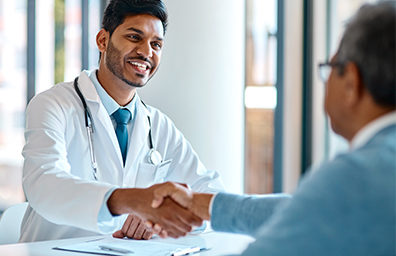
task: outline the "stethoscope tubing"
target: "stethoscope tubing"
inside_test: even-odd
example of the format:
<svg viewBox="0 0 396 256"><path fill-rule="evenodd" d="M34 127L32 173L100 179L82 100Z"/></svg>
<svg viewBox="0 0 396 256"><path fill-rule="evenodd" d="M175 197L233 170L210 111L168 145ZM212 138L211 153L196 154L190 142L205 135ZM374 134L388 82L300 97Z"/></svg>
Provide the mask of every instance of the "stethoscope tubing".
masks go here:
<svg viewBox="0 0 396 256"><path fill-rule="evenodd" d="M74 81L74 88L82 103L84 110L85 125L87 132L89 147L91 163L95 180L97 180L97 165L93 144L93 138L92 136L94 132L93 123L92 121L93 119L91 115L85 99L80 90L78 86L78 77L76 77ZM160 158L160 162L162 162L162 158L159 152L154 149L154 147L151 130L151 119L149 115L147 115L148 120L149 124L149 143L150 151L148 159L153 165L157 164L159 163L154 163L152 159L152 154L158 154ZM141 103L147 108L146 104L141 100Z"/></svg>
<svg viewBox="0 0 396 256"><path fill-rule="evenodd" d="M74 81L74 87L83 105L84 110L85 124L85 125L87 132L89 147L90 154L91 164L93 170L93 174L96 181L97 179L97 166L96 157L94 151L92 134L94 132L92 124L92 118L88 108L85 100L78 86L78 77L76 77Z"/></svg>

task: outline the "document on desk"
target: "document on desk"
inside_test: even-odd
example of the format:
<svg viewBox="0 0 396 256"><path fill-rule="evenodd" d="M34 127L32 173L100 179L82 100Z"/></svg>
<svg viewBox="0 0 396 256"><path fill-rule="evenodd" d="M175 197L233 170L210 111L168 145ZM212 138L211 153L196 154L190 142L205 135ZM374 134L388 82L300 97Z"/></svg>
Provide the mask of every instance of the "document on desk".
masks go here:
<svg viewBox="0 0 396 256"><path fill-rule="evenodd" d="M190 246L175 244L167 243L158 241L144 240L120 239L113 238L109 237L101 238L80 243L55 247L52 249L92 254L100 255L117 256L125 256L134 255L143 256L148 255L169 256L176 252L190 248L196 248Z"/></svg>

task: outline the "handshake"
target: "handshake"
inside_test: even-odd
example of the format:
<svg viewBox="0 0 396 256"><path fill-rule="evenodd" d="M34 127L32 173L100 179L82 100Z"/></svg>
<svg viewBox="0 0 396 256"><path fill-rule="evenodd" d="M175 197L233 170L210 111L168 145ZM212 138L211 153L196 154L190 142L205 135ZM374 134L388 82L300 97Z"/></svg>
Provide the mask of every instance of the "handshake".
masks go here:
<svg viewBox="0 0 396 256"><path fill-rule="evenodd" d="M150 239L154 233L163 238L170 236L174 238L185 236L188 232L192 231L193 227L202 225L203 220L210 220L209 207L213 194L201 193L194 193L184 184L165 182L167 183L157 184L145 189L130 188L122 189L116 189L110 197L107 203L110 212L115 215L130 213L121 230L116 231L113 236L117 238L127 237L137 239Z"/></svg>

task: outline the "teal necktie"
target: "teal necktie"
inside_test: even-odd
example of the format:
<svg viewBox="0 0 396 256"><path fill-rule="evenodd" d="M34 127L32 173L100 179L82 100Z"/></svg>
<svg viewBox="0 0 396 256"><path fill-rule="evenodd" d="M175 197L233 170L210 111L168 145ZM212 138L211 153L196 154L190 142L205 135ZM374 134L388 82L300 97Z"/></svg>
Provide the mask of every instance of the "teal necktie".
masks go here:
<svg viewBox="0 0 396 256"><path fill-rule="evenodd" d="M123 109L119 108L117 111L112 114L112 115L116 122L117 123L115 131L121 151L122 156L124 165L125 165L128 141L128 136L127 125L128 123L131 119L131 114L129 110L127 109Z"/></svg>

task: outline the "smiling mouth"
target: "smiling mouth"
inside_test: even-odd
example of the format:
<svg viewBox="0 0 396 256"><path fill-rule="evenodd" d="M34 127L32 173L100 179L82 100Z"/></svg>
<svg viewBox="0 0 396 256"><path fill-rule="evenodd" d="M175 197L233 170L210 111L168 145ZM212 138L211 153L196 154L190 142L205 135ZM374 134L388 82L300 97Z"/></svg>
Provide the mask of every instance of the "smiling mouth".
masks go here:
<svg viewBox="0 0 396 256"><path fill-rule="evenodd" d="M128 61L129 65L130 63L134 69L140 73L149 73L147 72L151 69L150 65L142 63L135 61Z"/></svg>

